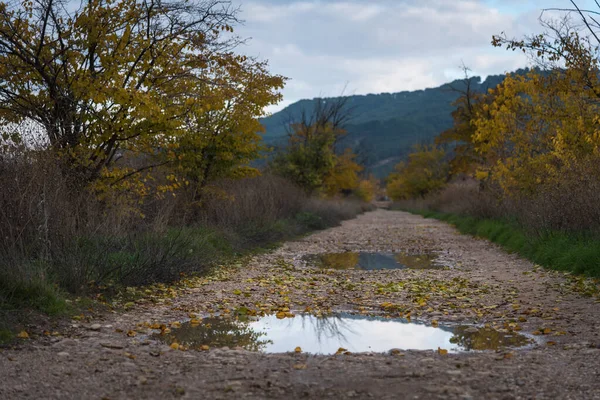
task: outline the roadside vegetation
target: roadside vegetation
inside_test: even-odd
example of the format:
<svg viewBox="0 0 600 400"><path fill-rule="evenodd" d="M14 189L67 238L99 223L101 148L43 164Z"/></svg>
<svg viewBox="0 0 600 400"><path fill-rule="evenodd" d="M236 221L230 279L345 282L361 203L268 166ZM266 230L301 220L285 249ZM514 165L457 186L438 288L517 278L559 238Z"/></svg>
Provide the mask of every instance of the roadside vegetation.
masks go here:
<svg viewBox="0 0 600 400"><path fill-rule="evenodd" d="M501 246L510 252L518 254L536 263L552 269L597 277L600 277L600 241L597 236L582 234L567 233L560 231L550 231L535 233L527 230L514 221L503 219L478 218L468 215L453 214L430 211L414 211L428 218L433 218L448 222L456 227L462 233L485 238Z"/></svg>
<svg viewBox="0 0 600 400"><path fill-rule="evenodd" d="M343 121L334 121L332 114L320 115L302 128L325 140L306 153L318 176L304 181L288 171L302 167L303 156L296 157L294 145L280 154L277 164L260 171L252 166L264 150L259 119L267 106L278 103L286 78L269 73L267 63L235 52L241 40L234 33L238 11L229 2L217 0L148 2L127 0L116 2L90 1L68 12L61 3L47 1L0 4L0 198L0 340L9 336L7 329L23 316L28 309L56 315L69 311L67 297L93 294L106 289L174 281L187 274L201 273L232 258L314 230L329 227L365 211L376 189L373 182L360 177L361 166L353 162L352 154L331 146L330 132L343 133ZM347 113L342 106L336 115Z"/></svg>
<svg viewBox="0 0 600 400"><path fill-rule="evenodd" d="M501 84L485 93L473 92L468 72L453 114L454 127L438 136L435 146L417 149L388 179L387 192L397 202L394 207L415 211L454 223L461 231L489 238L505 247L547 267L600 277L600 203L596 201L600 192L600 138L597 118L600 110L599 43L594 31L597 27L594 19L584 12L574 10L565 20L544 22L546 33L522 39L509 39L503 36L494 36L493 45L530 53L540 66L524 75L509 74ZM578 29L573 17L582 21L585 30Z"/></svg>
<svg viewBox="0 0 600 400"><path fill-rule="evenodd" d="M298 119L292 119L287 123L288 131L288 144L283 150L276 153L270 164L273 171L289 180L301 188L309 195L316 193L323 193L330 197L341 193L346 195L353 194L366 202L371 201L377 189L377 180L373 177L361 177L363 167L356 162L356 156L350 148L340 149L340 141L348 132L343 128L352 117L352 109L346 106L347 98L342 97L326 101L318 98L311 112L304 111Z"/></svg>

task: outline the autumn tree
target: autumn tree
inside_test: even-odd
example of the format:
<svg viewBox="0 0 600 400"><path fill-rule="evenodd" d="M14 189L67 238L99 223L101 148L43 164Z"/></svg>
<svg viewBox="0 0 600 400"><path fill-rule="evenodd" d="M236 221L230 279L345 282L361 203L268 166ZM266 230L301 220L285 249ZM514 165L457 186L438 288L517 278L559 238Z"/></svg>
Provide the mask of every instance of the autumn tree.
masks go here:
<svg viewBox="0 0 600 400"><path fill-rule="evenodd" d="M278 174L288 179L303 189L308 193L313 193L323 187L325 179L331 170L335 167L336 161L336 157L333 150L334 134L331 127L325 127L307 139L303 135L303 133L298 126L293 128L294 132L288 143L288 147L278 152L270 163L270 167Z"/></svg>
<svg viewBox="0 0 600 400"><path fill-rule="evenodd" d="M354 190L354 194L360 199L365 202L371 202L375 197L378 193L379 189L379 181L375 176L371 175L366 179L359 180L358 186Z"/></svg>
<svg viewBox="0 0 600 400"><path fill-rule="evenodd" d="M362 169L354 160L354 154L350 149L346 149L342 154L337 154L339 140L346 134L344 126L351 116L351 109L346 105L348 97L342 97L335 99L318 99L314 109L310 114L304 109L298 120L290 119L287 125L289 138L287 146L275 155L271 163L272 170L289 179L309 193L314 193L320 191L331 196L342 192L346 194L358 186L359 179L358 174Z"/></svg>
<svg viewBox="0 0 600 400"><path fill-rule="evenodd" d="M208 183L221 178L238 178L258 175L259 171L255 168L249 166L250 162L260 157L260 152L263 148L260 134L264 129L257 117L263 114L265 106L276 103L280 98L280 93L273 89L281 87L283 81L281 77L269 75L266 62L251 61L242 68L224 66L215 77L221 83L211 87L206 96L212 105L208 107L200 102L183 117L184 128L182 134L178 136L174 152L176 159L175 164L179 172L187 181L192 183L197 199Z"/></svg>
<svg viewBox="0 0 600 400"><path fill-rule="evenodd" d="M488 108L490 118L476 120L476 130L474 138L478 151L486 160L485 166L480 172L480 177L497 181L508 194L520 193L533 194L542 186L556 185L560 181L586 178L572 172L585 170L584 165L597 163L600 146L598 131L598 113L600 105L599 52L598 24L595 10L582 10L575 1L571 1L572 8L562 9L568 13L564 18L557 20L541 19L546 32L521 39L509 39L504 34L493 37L493 45L527 53L548 72L543 74L534 72L522 77L509 77L499 86L497 96ZM581 24L572 21L579 19Z"/></svg>
<svg viewBox="0 0 600 400"><path fill-rule="evenodd" d="M595 96L600 98L600 88L598 84L598 61L600 57L600 24L597 17L600 12L600 3L596 2L597 9L582 9L575 0L570 0L572 8L552 8L543 11L558 11L563 12L563 17L559 19L546 18L543 13L539 20L544 29L542 33L521 38L510 38L504 33L492 37L492 44L497 47L504 47L508 50L528 53L530 57L542 70L551 71L577 70L579 75L576 83L580 85L581 90L591 90Z"/></svg>
<svg viewBox="0 0 600 400"><path fill-rule="evenodd" d="M157 166L178 163L187 173L192 174L193 152L200 141L215 154L227 146L226 154L211 157L243 162L253 154L246 146L254 147L258 138L249 132L257 128L256 117L260 116L264 107L277 101L283 78L268 74L264 64L232 52L240 40L231 33L238 14L229 1L211 0L181 1L145 0L89 0L73 11L59 0L30 0L20 3L0 2L0 116L5 122L19 123L31 120L39 124L49 148L59 155L68 175L80 182L88 183L103 178L111 185ZM114 165L119 158L136 159L134 165Z"/></svg>
<svg viewBox="0 0 600 400"><path fill-rule="evenodd" d="M398 200L422 197L436 190L440 189L446 184L449 174L449 168L445 151L438 147L432 145L428 146L417 146L414 152L408 155L408 161L399 163L392 174L388 178L386 190L389 196L394 200Z"/></svg>
<svg viewBox="0 0 600 400"><path fill-rule="evenodd" d="M323 188L324 193L330 196L334 196L340 193L349 194L359 186L360 181L359 174L364 168L355 162L355 156L351 149L346 149L342 154L336 157L336 161L334 167L325 177Z"/></svg>
<svg viewBox="0 0 600 400"><path fill-rule="evenodd" d="M475 120L476 131L473 140L479 153L487 160L481 168L484 173L480 176L485 178L489 174L508 193L535 193L537 186L553 184L565 177L565 173L578 164L597 161L600 148L600 137L598 133L598 117L599 109L592 89L582 90L582 79L588 79L574 68L543 75L533 72L525 76L507 77L497 90L497 96L489 107L490 118Z"/></svg>
<svg viewBox="0 0 600 400"><path fill-rule="evenodd" d="M460 174L473 174L477 166L481 161L481 156L476 150L473 141L473 137L476 129L473 122L476 118L480 119L486 117L487 113L486 105L490 103L494 96L494 89L490 88L487 92L481 92L474 89L474 78L469 75L469 69L463 65L464 77L460 86L450 88L460 95L453 104L456 109L452 112L453 126L440 134L435 139L436 144L442 146L451 146L453 151L453 156L449 162L451 174L455 175Z"/></svg>

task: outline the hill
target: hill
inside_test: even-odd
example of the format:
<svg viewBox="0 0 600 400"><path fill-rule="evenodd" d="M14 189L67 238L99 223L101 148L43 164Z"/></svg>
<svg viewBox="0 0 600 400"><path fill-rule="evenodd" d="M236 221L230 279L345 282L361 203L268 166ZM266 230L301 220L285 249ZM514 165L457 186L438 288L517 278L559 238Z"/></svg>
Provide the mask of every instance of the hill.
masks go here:
<svg viewBox="0 0 600 400"><path fill-rule="evenodd" d="M405 91L397 93L389 93L348 96L347 106L353 110L351 119L346 128L348 132L340 146L353 148L368 171L379 177L385 177L401 159L405 158L415 144L431 142L435 136L452 126L452 104L460 95L458 91L465 87L465 80L456 80L435 88L413 91ZM266 130L264 140L268 145L276 147L283 146L287 143L286 122L299 117L303 110L309 112L313 110L316 99L299 101L261 121ZM503 81L505 75L492 75L483 80L479 77L472 77L472 85L476 91L485 91L496 86ZM517 74L524 73L528 70L517 70Z"/></svg>

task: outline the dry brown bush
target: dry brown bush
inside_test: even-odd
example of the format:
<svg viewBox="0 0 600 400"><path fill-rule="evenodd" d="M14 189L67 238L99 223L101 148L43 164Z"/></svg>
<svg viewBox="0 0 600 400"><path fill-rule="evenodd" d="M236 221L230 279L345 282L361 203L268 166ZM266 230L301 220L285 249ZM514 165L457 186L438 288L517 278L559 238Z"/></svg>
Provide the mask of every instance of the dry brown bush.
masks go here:
<svg viewBox="0 0 600 400"><path fill-rule="evenodd" d="M587 232L600 233L600 166L597 162L578 166L564 172L563 179L553 185L541 185L534 195L510 197L504 201L507 214L515 214L522 224L538 231L549 230L572 232Z"/></svg>
<svg viewBox="0 0 600 400"><path fill-rule="evenodd" d="M314 197L308 199L303 206L303 212L312 215L319 217L321 221L321 226L314 226L315 230L339 224L341 221L353 218L362 213L373 210L374 206L368 203L364 203L359 199L353 198L323 199Z"/></svg>
<svg viewBox="0 0 600 400"><path fill-rule="evenodd" d="M353 218L358 214L370 209L360 200L340 199L326 199L307 196L302 189L283 178L267 172L261 176L239 180L228 180L217 182L213 185L197 214L198 221L202 224L216 227L228 234L228 239L239 248L254 247L292 237L312 229L322 229L339 224L343 220Z"/></svg>
<svg viewBox="0 0 600 400"><path fill-rule="evenodd" d="M41 151L25 151L15 154L5 155L0 160L0 214L0 275L13 282L39 280L55 281L70 291L79 291L90 279L94 279L103 274L98 268L109 249L94 251L86 239L91 237L116 238L140 229L146 222L139 212L131 212L128 199L117 195L100 200L92 193L85 189L75 189L81 186L65 179L62 168L51 154Z"/></svg>
<svg viewBox="0 0 600 400"><path fill-rule="evenodd" d="M550 230L577 233L600 233L600 166L595 162L565 170L561 180L552 184L540 184L535 193L506 195L496 186L489 184L482 190L476 180L458 180L450 183L442 190L423 199L413 199L397 203L396 207L424 211L428 210L486 218L495 218L515 220L530 231L541 233Z"/></svg>
<svg viewBox="0 0 600 400"><path fill-rule="evenodd" d="M456 179L445 186L442 189L423 198L410 199L401 201L395 203L395 207L414 210L425 211L435 211L465 215L473 215L481 217L492 217L497 215L499 211L498 202L494 200L491 191L482 191L478 182L472 179Z"/></svg>
<svg viewBox="0 0 600 400"><path fill-rule="evenodd" d="M86 189L74 190L75 185L64 178L63 171L51 154L32 150L0 157L0 238L0 279L11 283L10 292L21 283L26 286L34 281L54 283L71 292L85 291L90 281L102 284L109 282L132 285L177 279L180 273L200 272L234 251L242 251L292 237L311 229L318 229L336 224L361 212L360 205L334 201L309 200L304 192L282 178L268 174L254 178L216 182L200 204L190 201L189 193L167 194L160 198L148 197L140 204L132 193L116 193L100 198ZM0 286L0 303L8 288Z"/></svg>
<svg viewBox="0 0 600 400"><path fill-rule="evenodd" d="M209 193L205 196L205 200L200 209L199 219L203 222L225 228L233 229L251 224L268 224L283 218L288 218L300 212L307 198L302 190L283 178L268 173L257 177L238 180L224 180L213 184Z"/></svg>

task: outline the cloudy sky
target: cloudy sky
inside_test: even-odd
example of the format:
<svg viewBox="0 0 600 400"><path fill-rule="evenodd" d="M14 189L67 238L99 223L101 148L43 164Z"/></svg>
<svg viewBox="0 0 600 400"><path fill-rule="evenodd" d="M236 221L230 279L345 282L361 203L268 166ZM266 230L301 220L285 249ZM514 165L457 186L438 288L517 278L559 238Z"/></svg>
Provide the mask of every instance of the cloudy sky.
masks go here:
<svg viewBox="0 0 600 400"><path fill-rule="evenodd" d="M247 54L270 60L271 71L291 78L284 91L285 101L269 111L274 111L302 98L338 95L347 85L346 94L362 94L413 90L436 86L461 76L459 66L463 63L477 75L497 74L527 66L527 59L521 54L491 47L491 35L505 32L511 37L540 32L538 18L543 7L570 7L570 0L237 0L241 4L243 24L236 32L249 40L243 51ZM583 5L589 0L580 0L578 4Z"/></svg>

